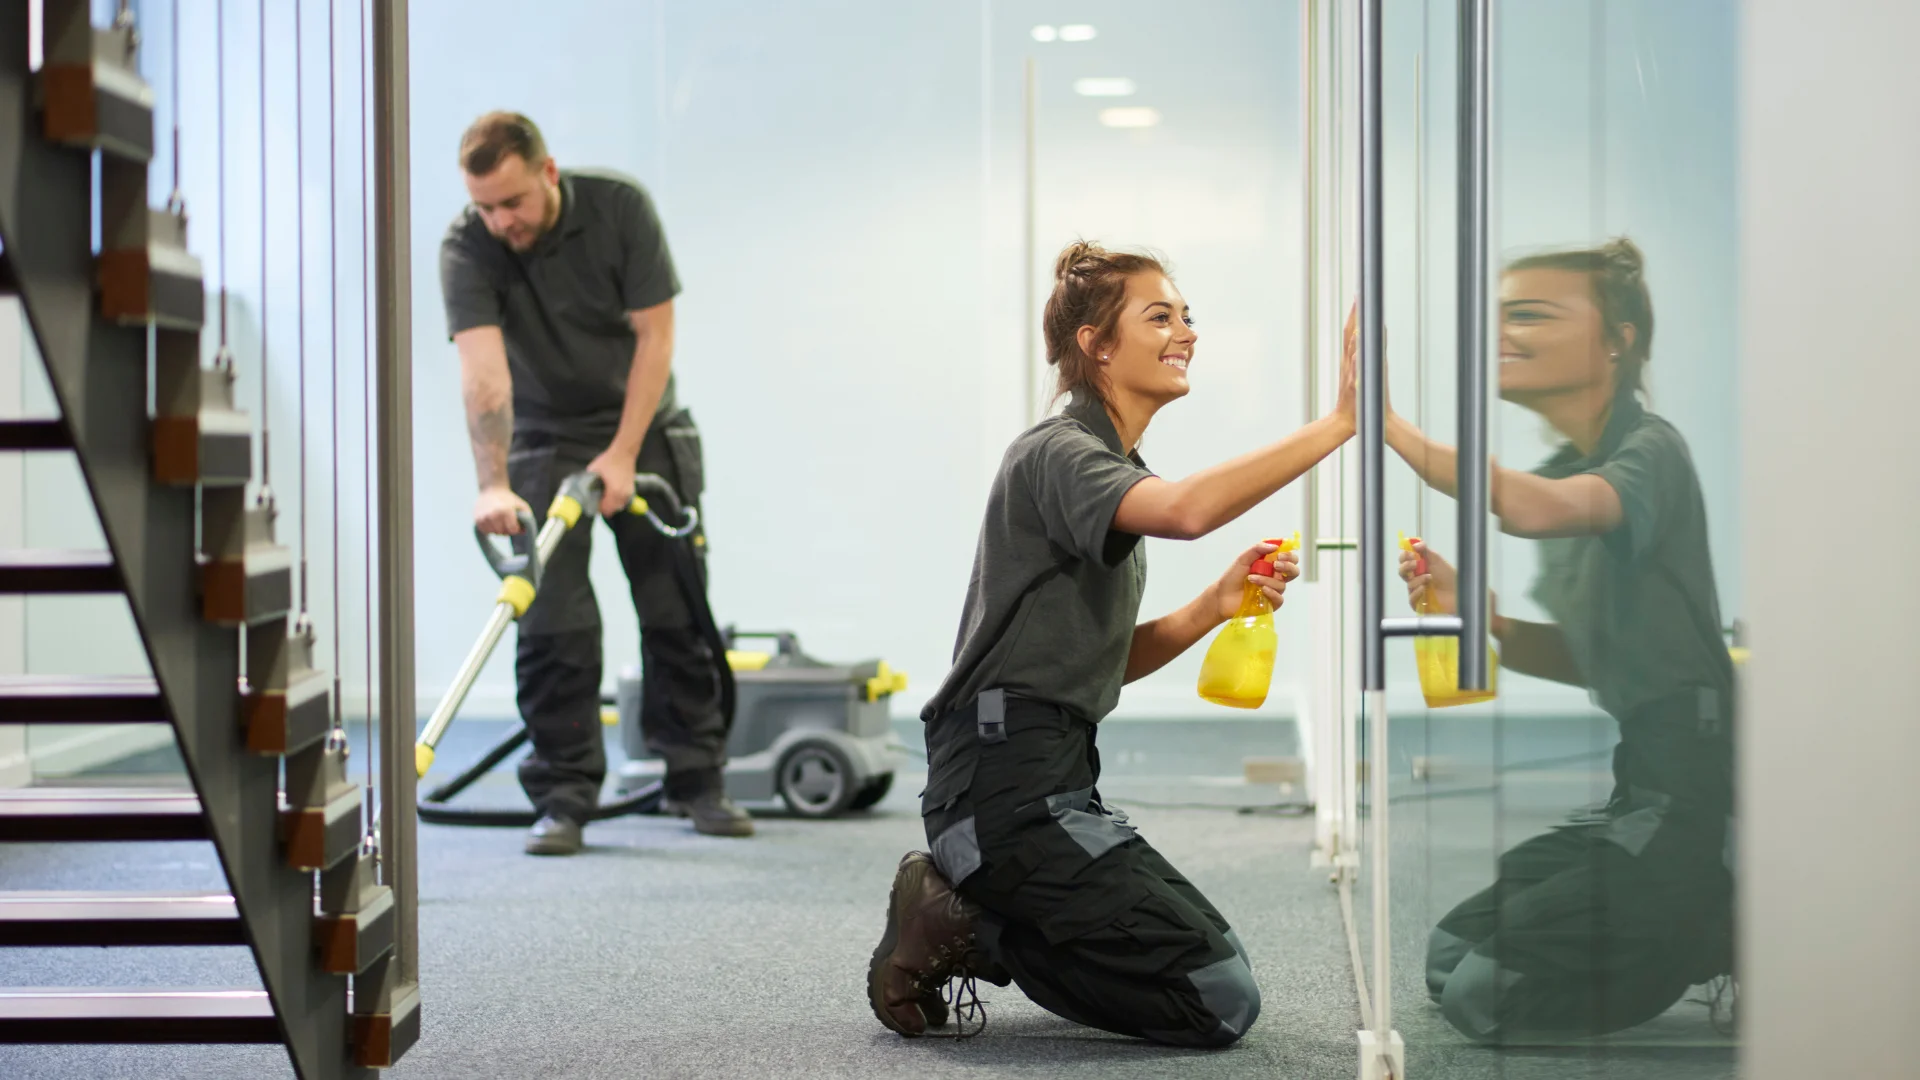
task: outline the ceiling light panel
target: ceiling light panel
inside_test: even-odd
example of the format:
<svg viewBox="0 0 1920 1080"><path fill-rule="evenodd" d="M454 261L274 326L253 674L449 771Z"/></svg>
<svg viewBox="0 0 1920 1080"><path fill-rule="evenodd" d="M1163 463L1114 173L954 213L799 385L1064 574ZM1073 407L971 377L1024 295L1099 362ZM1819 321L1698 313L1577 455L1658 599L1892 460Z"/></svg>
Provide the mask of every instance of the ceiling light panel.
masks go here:
<svg viewBox="0 0 1920 1080"><path fill-rule="evenodd" d="M1073 85L1077 94L1090 97L1122 97L1134 95L1137 87L1131 79L1120 77L1090 77L1076 80Z"/></svg>

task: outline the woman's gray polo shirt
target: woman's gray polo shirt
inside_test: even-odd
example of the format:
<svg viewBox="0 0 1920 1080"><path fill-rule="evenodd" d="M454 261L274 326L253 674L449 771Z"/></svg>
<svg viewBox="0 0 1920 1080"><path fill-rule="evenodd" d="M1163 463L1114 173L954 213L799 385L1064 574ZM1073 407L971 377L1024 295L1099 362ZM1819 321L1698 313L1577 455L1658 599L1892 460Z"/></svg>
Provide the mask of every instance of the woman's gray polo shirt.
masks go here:
<svg viewBox="0 0 1920 1080"><path fill-rule="evenodd" d="M1056 703L1093 723L1105 717L1117 705L1147 573L1141 538L1112 528L1115 511L1126 492L1151 474L1139 457L1126 451L1103 405L1089 394L1076 394L1063 414L1045 420L1016 438L1005 454L992 488L981 528L950 674L921 713L925 721L967 705L983 690L999 687L1017 695Z"/></svg>

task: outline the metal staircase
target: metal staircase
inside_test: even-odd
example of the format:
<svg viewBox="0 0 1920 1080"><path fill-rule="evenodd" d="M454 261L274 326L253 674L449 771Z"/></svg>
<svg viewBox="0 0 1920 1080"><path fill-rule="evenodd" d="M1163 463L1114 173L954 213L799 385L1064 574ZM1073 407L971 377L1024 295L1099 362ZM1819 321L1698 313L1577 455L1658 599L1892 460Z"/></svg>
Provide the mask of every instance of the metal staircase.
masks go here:
<svg viewBox="0 0 1920 1080"><path fill-rule="evenodd" d="M204 290L181 213L147 205L154 97L137 72L135 30L125 19L106 29L91 25L87 0L44 0L43 68L29 71L29 0L0 0L0 288L18 295L62 413L58 420L0 420L0 453L70 452L76 456L108 543L106 552L0 551L0 593L125 595L145 646L151 677L0 677L0 723L171 723L193 791L31 788L0 792L0 842L211 841L232 891L228 894L0 893L0 946L247 946L254 955L264 988L0 989L0 1043L283 1043L304 1078L361 1077L396 1060L417 1038L419 1007L408 964L394 963L401 929L393 886L378 882L360 787L345 779L346 742L330 725L329 678L311 666L312 630L293 619L293 554L275 541L270 497L250 494L253 424L233 403L231 358L201 364ZM97 208L101 250L94 252L91 228ZM395 850L382 853L393 881Z"/></svg>

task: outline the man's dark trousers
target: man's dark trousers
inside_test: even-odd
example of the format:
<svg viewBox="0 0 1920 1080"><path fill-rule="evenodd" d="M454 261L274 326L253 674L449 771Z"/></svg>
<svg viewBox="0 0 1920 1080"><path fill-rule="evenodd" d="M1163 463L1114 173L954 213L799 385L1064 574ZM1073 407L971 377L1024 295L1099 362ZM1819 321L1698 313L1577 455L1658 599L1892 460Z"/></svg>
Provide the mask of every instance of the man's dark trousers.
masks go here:
<svg viewBox="0 0 1920 1080"><path fill-rule="evenodd" d="M596 507L587 507L587 516L565 536L546 566L536 598L519 624L517 667L519 709L531 735L532 753L520 765L519 778L529 798L542 813L584 822L596 803L607 770L601 716L602 622L588 572ZM677 540L662 536L646 518L622 512L605 521L610 525L640 623L645 702L640 717L647 747L666 763L668 796L685 799L719 783L730 723L721 710L719 657L700 628L683 583L676 579L674 545L698 542L699 592L704 595L704 533ZM507 465L512 488L542 520L562 479L582 470L605 448L540 433L516 432ZM654 421L644 440L635 470L666 478L688 505L697 505L704 481L699 436L687 412Z"/></svg>

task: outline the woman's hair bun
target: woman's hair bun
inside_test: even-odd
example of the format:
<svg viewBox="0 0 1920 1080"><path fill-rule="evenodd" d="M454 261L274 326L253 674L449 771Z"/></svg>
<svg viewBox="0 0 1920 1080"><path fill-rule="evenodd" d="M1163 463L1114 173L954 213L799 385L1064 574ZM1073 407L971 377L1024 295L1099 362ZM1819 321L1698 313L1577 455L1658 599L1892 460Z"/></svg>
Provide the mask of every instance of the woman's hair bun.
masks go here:
<svg viewBox="0 0 1920 1080"><path fill-rule="evenodd" d="M1632 240L1624 237L1619 237L1609 241L1600 248L1600 253L1611 270L1631 276L1637 276L1641 274L1644 262L1642 252Z"/></svg>
<svg viewBox="0 0 1920 1080"><path fill-rule="evenodd" d="M1099 244L1082 241L1077 241L1064 248L1057 260L1054 270L1056 281L1064 281L1076 265L1087 259L1105 255L1106 251Z"/></svg>

